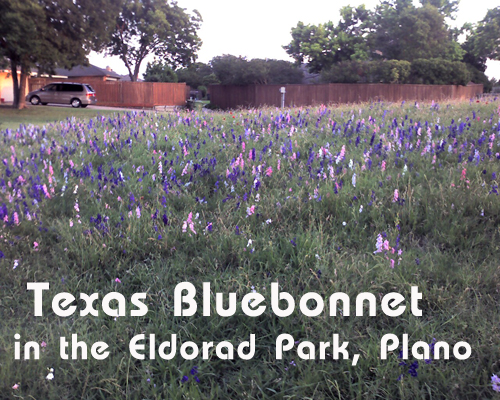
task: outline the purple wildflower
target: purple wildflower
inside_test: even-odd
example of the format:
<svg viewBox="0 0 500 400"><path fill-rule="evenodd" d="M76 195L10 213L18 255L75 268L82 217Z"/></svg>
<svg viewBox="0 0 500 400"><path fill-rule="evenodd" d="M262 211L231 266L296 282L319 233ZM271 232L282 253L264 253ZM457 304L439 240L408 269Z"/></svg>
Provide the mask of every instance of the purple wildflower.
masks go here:
<svg viewBox="0 0 500 400"><path fill-rule="evenodd" d="M492 389L496 392L500 392L500 377L499 377L495 374L496 375L492 375L491 380L492 385Z"/></svg>

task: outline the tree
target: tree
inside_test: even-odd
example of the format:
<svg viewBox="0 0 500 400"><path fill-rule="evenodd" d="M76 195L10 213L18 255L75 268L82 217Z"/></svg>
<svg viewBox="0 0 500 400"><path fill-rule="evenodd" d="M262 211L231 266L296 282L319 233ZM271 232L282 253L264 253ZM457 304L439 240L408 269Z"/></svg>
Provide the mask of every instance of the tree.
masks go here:
<svg viewBox="0 0 500 400"><path fill-rule="evenodd" d="M445 23L444 17L437 8L430 4L426 4L422 7L416 7L410 2L398 0L392 2L382 2L376 9L374 15L374 31L372 44L374 52L384 59L393 59L411 61L421 58L427 59L440 58L457 61L462 59L463 52Z"/></svg>
<svg viewBox="0 0 500 400"><path fill-rule="evenodd" d="M281 60L267 60L269 68L268 73L269 74L268 81L269 84L298 84L302 83L304 76L303 71L296 65L290 62Z"/></svg>
<svg viewBox="0 0 500 400"><path fill-rule="evenodd" d="M292 42L283 48L299 63L307 62L310 73L330 69L332 65L345 61L384 60L402 60L411 61L418 58L442 58L454 61L462 60L463 52L454 35L445 22L445 17L452 17L457 5L457 0L421 0L422 6L417 8L411 0L382 0L373 12L362 6L357 8L345 7L341 9L341 18L336 26L332 22L316 25L304 25L301 21L292 31ZM346 75L346 79L352 79Z"/></svg>
<svg viewBox="0 0 500 400"><path fill-rule="evenodd" d="M453 20L455 19L456 12L458 11L459 5L460 0L420 0L420 3L424 6L428 4L434 7L445 17L449 18Z"/></svg>
<svg viewBox="0 0 500 400"><path fill-rule="evenodd" d="M489 10L484 18L475 26L468 26L469 30L469 35L466 41L465 46L471 55L478 58L487 59L500 60L500 6Z"/></svg>
<svg viewBox="0 0 500 400"><path fill-rule="evenodd" d="M14 107L23 108L25 103L22 98L30 69L36 66L41 71L51 71L57 66L69 68L77 64L88 62L86 56L91 49L100 49L104 43L109 40L110 24L116 15L120 0L96 0L92 2L81 0L60 0L56 2L48 0L26 0L20 1L0 0L0 55L9 59L14 91ZM21 73L19 80L18 69Z"/></svg>
<svg viewBox="0 0 500 400"><path fill-rule="evenodd" d="M269 84L282 84L301 83L303 76L303 72L296 66L291 63L286 61L263 59L255 59L247 60L243 57L238 57L231 55L216 56L211 60L210 64L214 73L219 80L221 84L230 85Z"/></svg>
<svg viewBox="0 0 500 400"><path fill-rule="evenodd" d="M486 70L486 63L488 59L493 59L500 60L500 7L488 10L486 16L477 24L465 24L462 28L462 32L466 33L466 39L462 45L465 54L463 60L468 66L472 81L483 84L485 92L489 92L493 85L484 73Z"/></svg>
<svg viewBox="0 0 500 400"><path fill-rule="evenodd" d="M298 65L307 62L310 72L317 73L337 62L348 60L364 60L369 58L368 47L368 38L371 32L371 12L362 5L357 8L348 6L341 9L341 18L337 26L330 22L317 25L304 25L301 21L291 32L293 41L283 47L289 55L293 57Z"/></svg>
<svg viewBox="0 0 500 400"><path fill-rule="evenodd" d="M147 64L147 68L143 76L145 82L174 82L174 83L178 82L178 78L176 73L167 65L156 60L155 62Z"/></svg>
<svg viewBox="0 0 500 400"><path fill-rule="evenodd" d="M216 76L222 85L242 85L249 84L243 78L247 60L243 57L238 57L231 55L215 56L210 62L210 65Z"/></svg>
<svg viewBox="0 0 500 400"><path fill-rule="evenodd" d="M175 1L159 0L131 0L124 2L107 50L108 54L119 56L127 68L131 81L137 81L140 67L146 56L153 54L168 65L175 69L180 66L189 66L196 58L196 54L202 43L196 33L200 26L202 19L199 13L195 9L192 15L187 14L183 8L179 7Z"/></svg>
<svg viewBox="0 0 500 400"><path fill-rule="evenodd" d="M199 88L201 86L207 86L213 84L219 84L220 82L214 73L210 65L198 62L189 66L189 67L176 70L177 75L180 82L186 82L186 84L195 89Z"/></svg>

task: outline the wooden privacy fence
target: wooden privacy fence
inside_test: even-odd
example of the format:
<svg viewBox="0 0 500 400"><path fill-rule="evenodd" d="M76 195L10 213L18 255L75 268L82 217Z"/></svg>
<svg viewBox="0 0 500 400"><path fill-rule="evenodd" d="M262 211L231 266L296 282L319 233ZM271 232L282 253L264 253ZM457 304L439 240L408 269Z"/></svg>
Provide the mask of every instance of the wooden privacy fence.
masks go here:
<svg viewBox="0 0 500 400"><path fill-rule="evenodd" d="M104 81L101 79L81 78L62 79L50 78L31 78L29 81L29 91L36 90L52 82L72 82L87 83L91 85L96 92L97 100L97 105L107 106L128 107L149 108L157 106L184 106L189 95L189 87L184 83L135 82L119 81Z"/></svg>
<svg viewBox="0 0 500 400"><path fill-rule="evenodd" d="M232 109L240 107L249 108L264 106L281 106L281 98L280 87L286 87L285 102L285 107L302 106L309 106L325 104L355 103L377 101L397 102L402 101L441 101L446 99L467 100L481 94L483 90L483 84L473 84L466 86L444 85L394 84L330 84L308 85L296 84L292 85L249 85L245 86L211 85L209 89L211 103L223 109Z"/></svg>

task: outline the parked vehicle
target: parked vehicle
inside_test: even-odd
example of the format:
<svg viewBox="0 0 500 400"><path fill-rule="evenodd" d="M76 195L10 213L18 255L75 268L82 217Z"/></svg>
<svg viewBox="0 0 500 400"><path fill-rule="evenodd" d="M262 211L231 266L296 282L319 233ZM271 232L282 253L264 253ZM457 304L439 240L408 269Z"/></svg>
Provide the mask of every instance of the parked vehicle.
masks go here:
<svg viewBox="0 0 500 400"><path fill-rule="evenodd" d="M73 108L86 107L90 104L97 104L97 99L96 94L93 88L89 84L83 83L61 82L56 82L47 85L37 90L30 92L26 97L26 101L28 101L34 105L47 105L48 103L65 104L70 104Z"/></svg>

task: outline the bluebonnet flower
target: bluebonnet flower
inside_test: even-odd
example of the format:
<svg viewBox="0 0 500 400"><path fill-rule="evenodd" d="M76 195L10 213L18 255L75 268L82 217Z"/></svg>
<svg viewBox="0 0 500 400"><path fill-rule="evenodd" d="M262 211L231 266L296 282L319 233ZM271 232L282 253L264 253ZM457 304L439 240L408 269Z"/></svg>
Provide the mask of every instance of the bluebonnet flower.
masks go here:
<svg viewBox="0 0 500 400"><path fill-rule="evenodd" d="M492 389L496 392L500 392L500 377L499 377L495 374L496 375L492 375L491 380L492 385Z"/></svg>

